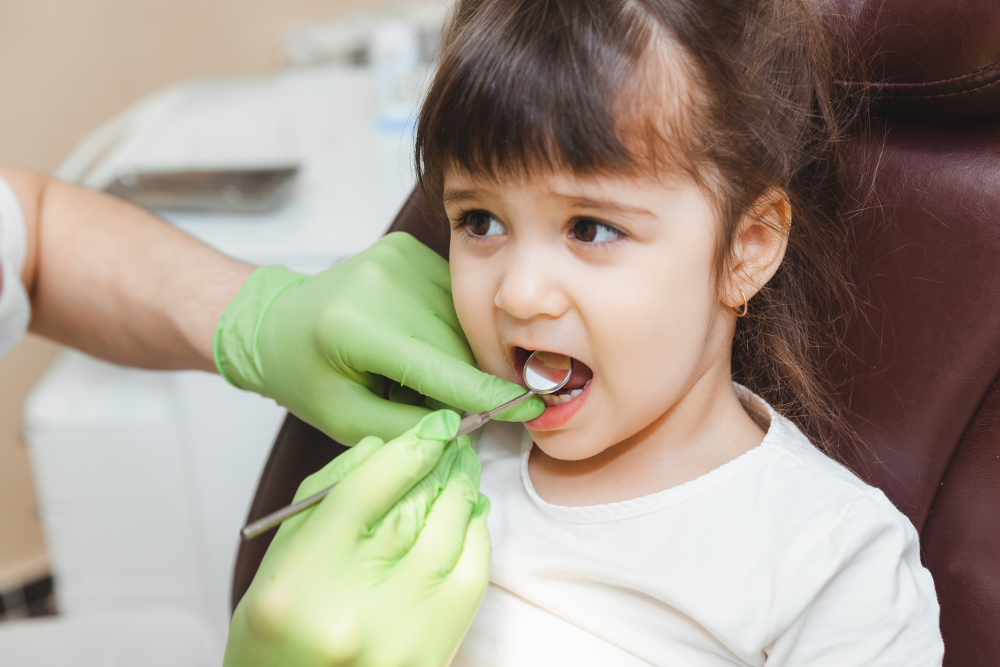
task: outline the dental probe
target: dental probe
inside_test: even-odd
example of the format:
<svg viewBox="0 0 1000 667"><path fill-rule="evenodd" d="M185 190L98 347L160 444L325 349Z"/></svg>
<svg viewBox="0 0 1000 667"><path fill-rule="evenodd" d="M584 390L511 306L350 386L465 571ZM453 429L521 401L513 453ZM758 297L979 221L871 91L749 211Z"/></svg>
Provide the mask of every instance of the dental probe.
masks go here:
<svg viewBox="0 0 1000 667"><path fill-rule="evenodd" d="M563 357L567 366L565 369L549 366L543 359L538 357L540 351L534 351L525 362L523 376L528 392L491 410L468 415L462 419L455 437L456 439L483 426L495 415L528 399L537 394L550 394L560 390L569 382L573 371L572 358L547 352L545 358ZM319 503L336 485L336 483L296 503L289 505L245 526L241 531L243 541L252 539L278 525L285 520ZM560 379L557 372L565 370L564 376Z"/></svg>

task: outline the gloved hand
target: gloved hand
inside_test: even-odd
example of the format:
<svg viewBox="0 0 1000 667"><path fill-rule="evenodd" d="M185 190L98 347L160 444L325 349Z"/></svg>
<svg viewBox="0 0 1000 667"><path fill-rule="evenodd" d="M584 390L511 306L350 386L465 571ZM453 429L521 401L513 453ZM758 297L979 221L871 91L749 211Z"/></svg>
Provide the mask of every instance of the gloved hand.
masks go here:
<svg viewBox="0 0 1000 667"><path fill-rule="evenodd" d="M400 232L387 235L369 249L311 278L275 265L257 269L223 313L213 342L217 369L231 384L272 398L305 421L344 444L353 444L369 433L390 439L414 425L429 409L418 404L424 395L439 402L428 404L435 407L451 406L472 412L491 409L524 393L521 387L478 371L454 310L447 262L412 236ZM538 397L533 397L497 417L514 421L526 421L540 415L545 406ZM382 375L414 391L397 392L393 401L383 400Z"/></svg>
<svg viewBox="0 0 1000 667"><path fill-rule="evenodd" d="M415 428L387 444L371 436L303 482L295 497L296 502L338 481L337 486L316 506L284 522L268 550L252 584L233 615L223 667L277 666L288 667L410 665L414 667L443 667L450 662L473 617L487 585L491 547L486 525L489 502L478 493L480 464L468 444L468 436L447 444L458 428L459 416L447 410L426 415Z"/></svg>

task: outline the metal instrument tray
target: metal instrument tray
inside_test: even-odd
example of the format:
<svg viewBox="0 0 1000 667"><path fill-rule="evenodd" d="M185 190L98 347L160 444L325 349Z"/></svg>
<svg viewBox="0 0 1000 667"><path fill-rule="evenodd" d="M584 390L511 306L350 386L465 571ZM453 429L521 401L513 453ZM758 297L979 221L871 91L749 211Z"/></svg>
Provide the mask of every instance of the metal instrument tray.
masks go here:
<svg viewBox="0 0 1000 667"><path fill-rule="evenodd" d="M299 165L285 165L276 167L173 171L131 170L120 173L104 191L148 209L213 211L233 213L260 213L273 210L283 203L290 193L299 169Z"/></svg>

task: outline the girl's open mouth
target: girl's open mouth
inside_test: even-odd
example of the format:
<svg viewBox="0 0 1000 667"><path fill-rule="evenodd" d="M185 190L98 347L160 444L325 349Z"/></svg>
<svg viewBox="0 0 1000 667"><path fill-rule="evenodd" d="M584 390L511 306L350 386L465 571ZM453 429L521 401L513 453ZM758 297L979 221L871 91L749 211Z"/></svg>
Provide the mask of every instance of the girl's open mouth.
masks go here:
<svg viewBox="0 0 1000 667"><path fill-rule="evenodd" d="M571 377L564 387L555 393L540 396L547 407L540 417L525 423L532 430L551 430L560 427L570 420L583 405L587 397L587 390L593 378L593 372L586 364L572 357L573 371ZM512 357L519 381L523 385L523 365L533 351L515 346ZM548 360L545 354L539 354L537 358L556 368L564 368L566 355L554 352Z"/></svg>

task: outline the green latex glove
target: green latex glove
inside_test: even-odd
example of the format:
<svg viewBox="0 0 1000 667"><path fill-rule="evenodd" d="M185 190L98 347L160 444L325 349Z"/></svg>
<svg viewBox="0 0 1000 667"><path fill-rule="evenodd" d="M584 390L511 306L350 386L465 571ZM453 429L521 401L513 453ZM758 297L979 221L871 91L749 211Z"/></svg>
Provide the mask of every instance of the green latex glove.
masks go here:
<svg viewBox="0 0 1000 667"><path fill-rule="evenodd" d="M423 395L439 402L428 405L478 412L493 408L524 393L524 388L478 371L454 310L447 262L407 233L392 233L358 255L310 278L277 266L262 267L253 274L220 318L214 341L215 362L221 374L234 385L275 399L297 416L342 443L351 445L370 433L388 440L411 427L430 410L421 404ZM497 417L513 421L525 421L540 415L545 405L534 397ZM383 400L383 375L408 388Z"/></svg>
<svg viewBox="0 0 1000 667"><path fill-rule="evenodd" d="M277 666L288 667L407 665L413 667L443 667L450 662L472 619L488 583L491 546L486 524L489 503L479 492L479 461L468 445L468 436L448 444L458 429L459 417L449 410L428 414L416 427L387 444L371 436L302 483L295 497L296 502L338 481L337 486L316 506L286 521L274 538L250 587L233 615L224 663L225 667Z"/></svg>

